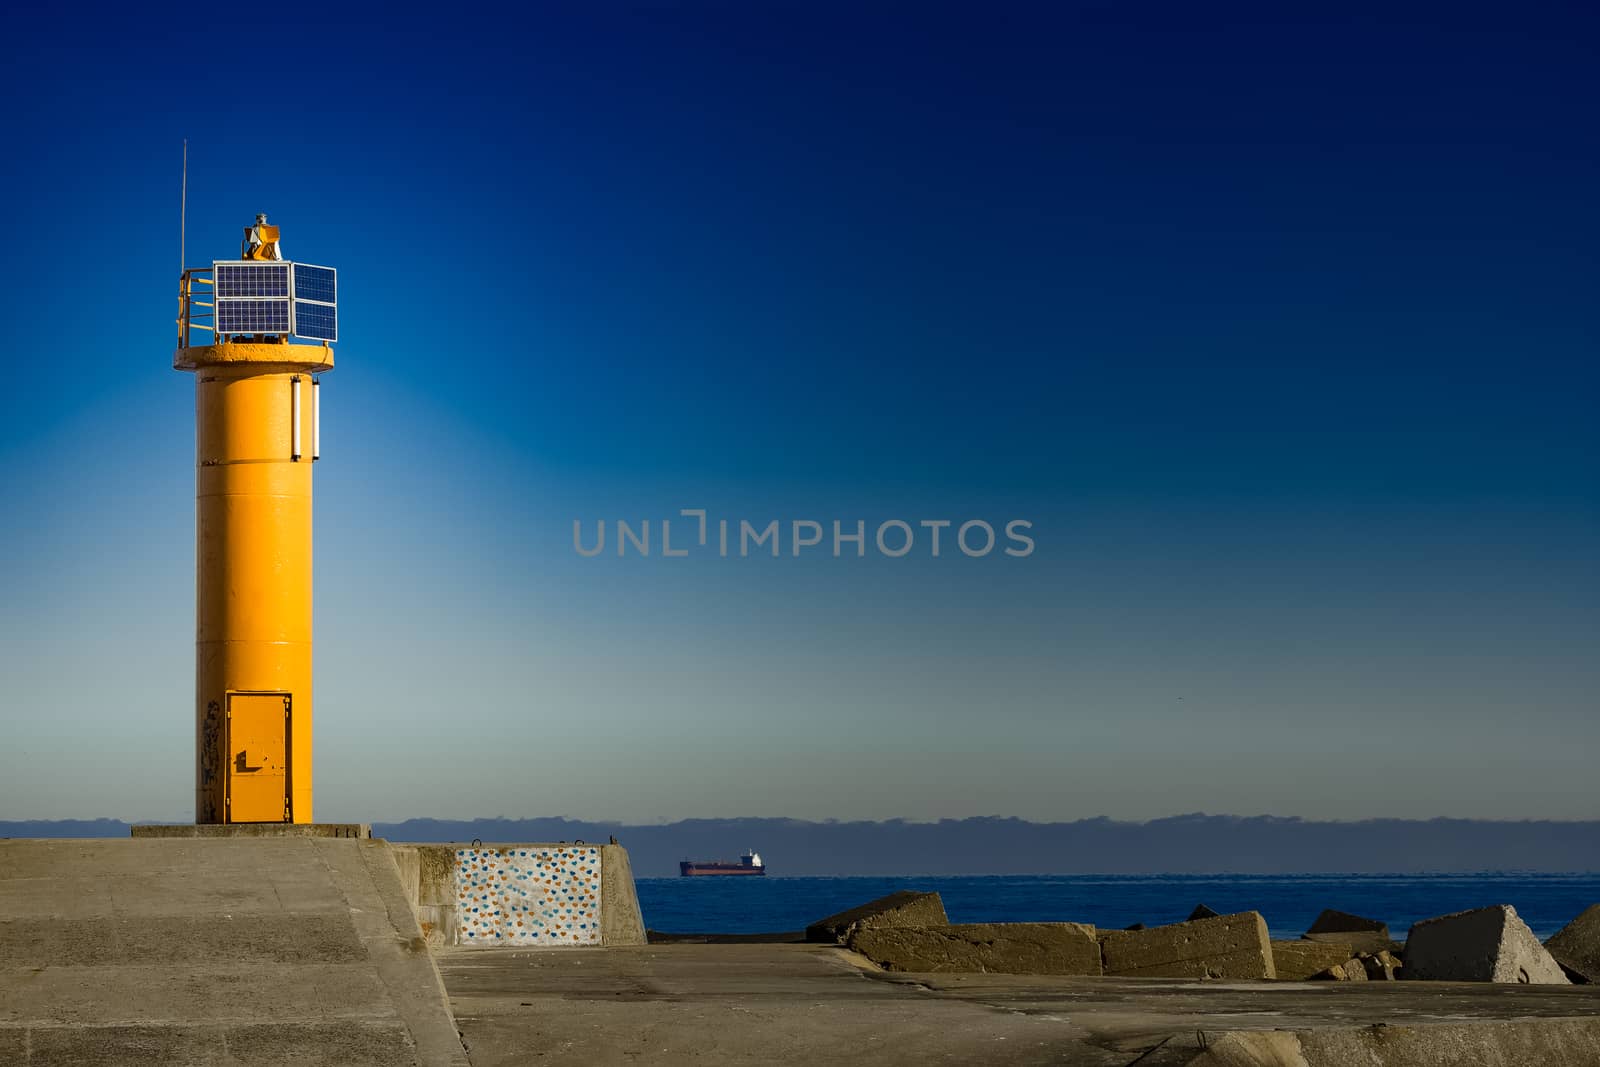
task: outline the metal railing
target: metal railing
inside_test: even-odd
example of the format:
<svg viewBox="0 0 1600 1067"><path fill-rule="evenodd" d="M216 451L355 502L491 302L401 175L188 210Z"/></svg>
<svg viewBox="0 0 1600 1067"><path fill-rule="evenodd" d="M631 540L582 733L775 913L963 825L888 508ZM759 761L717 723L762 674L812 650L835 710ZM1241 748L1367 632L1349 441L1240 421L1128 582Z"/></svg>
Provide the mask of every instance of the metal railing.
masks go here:
<svg viewBox="0 0 1600 1067"><path fill-rule="evenodd" d="M180 285L177 348L184 349L192 345L192 330L199 329L212 335L204 344L214 344L216 325L215 300L215 285L211 267L185 269L181 276ZM212 295L212 301L196 299L196 295Z"/></svg>

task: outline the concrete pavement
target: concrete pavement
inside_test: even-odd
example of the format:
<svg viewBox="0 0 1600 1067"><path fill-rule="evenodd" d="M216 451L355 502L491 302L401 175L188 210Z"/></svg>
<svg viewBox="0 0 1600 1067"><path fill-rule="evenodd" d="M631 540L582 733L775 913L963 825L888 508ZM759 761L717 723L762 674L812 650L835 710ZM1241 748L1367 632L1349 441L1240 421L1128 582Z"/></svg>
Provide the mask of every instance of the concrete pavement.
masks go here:
<svg viewBox="0 0 1600 1067"><path fill-rule="evenodd" d="M642 948L551 952L450 949L437 958L473 1067L543 1062L628 1063L800 1063L804 1062L1046 1064L1126 1067L1266 1065L1531 1064L1600 1065L1600 989L1452 983L1323 983L1037 976L887 974L841 948L799 944L668 944ZM1542 1047L1544 1058L1529 1060L1516 1050ZM1430 1048L1447 1058L1425 1059Z"/></svg>

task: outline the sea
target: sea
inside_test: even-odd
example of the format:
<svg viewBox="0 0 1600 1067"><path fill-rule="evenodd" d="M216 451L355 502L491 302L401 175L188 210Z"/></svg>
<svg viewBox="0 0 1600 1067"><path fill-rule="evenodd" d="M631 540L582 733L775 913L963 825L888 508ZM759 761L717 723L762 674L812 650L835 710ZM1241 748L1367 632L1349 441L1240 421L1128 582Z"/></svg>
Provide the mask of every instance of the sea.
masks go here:
<svg viewBox="0 0 1600 1067"><path fill-rule="evenodd" d="M939 892L951 922L1077 921L1115 930L1140 922L1150 926L1184 920L1201 903L1222 914L1254 909L1264 916L1274 938L1298 938L1325 907L1386 921L1394 938L1402 940L1413 922L1456 911L1509 903L1541 939L1553 934L1589 905L1600 902L1600 872L1563 874L1495 872L1473 874L1107 875L904 876L894 877L741 877L639 878L636 886L646 926L653 930L674 933L755 933L796 931L819 919L901 889Z"/></svg>

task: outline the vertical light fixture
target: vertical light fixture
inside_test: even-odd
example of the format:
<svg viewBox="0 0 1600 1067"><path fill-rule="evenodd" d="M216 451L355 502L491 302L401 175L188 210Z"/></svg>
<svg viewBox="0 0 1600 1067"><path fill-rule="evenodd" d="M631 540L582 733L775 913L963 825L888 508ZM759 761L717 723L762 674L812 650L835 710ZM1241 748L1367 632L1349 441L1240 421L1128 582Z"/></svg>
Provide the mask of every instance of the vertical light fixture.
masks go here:
<svg viewBox="0 0 1600 1067"><path fill-rule="evenodd" d="M291 378L292 394L292 460L298 462L302 456L301 441L301 380L299 376Z"/></svg>

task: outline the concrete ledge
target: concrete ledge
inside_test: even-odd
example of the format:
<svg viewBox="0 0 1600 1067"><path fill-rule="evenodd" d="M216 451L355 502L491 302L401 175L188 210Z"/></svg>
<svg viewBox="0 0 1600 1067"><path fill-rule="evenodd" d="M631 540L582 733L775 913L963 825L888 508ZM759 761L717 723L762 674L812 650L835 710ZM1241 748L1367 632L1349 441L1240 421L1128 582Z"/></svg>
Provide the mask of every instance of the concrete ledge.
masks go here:
<svg viewBox="0 0 1600 1067"><path fill-rule="evenodd" d="M979 973L1057 975L1101 975L1101 957L1094 926L1066 923L1012 923L917 926L865 926L852 931L847 947L888 970L925 973Z"/></svg>
<svg viewBox="0 0 1600 1067"><path fill-rule="evenodd" d="M131 826L130 831L133 838L317 838L348 838L367 839L372 837L370 824L295 823L233 823L229 824L142 824Z"/></svg>

